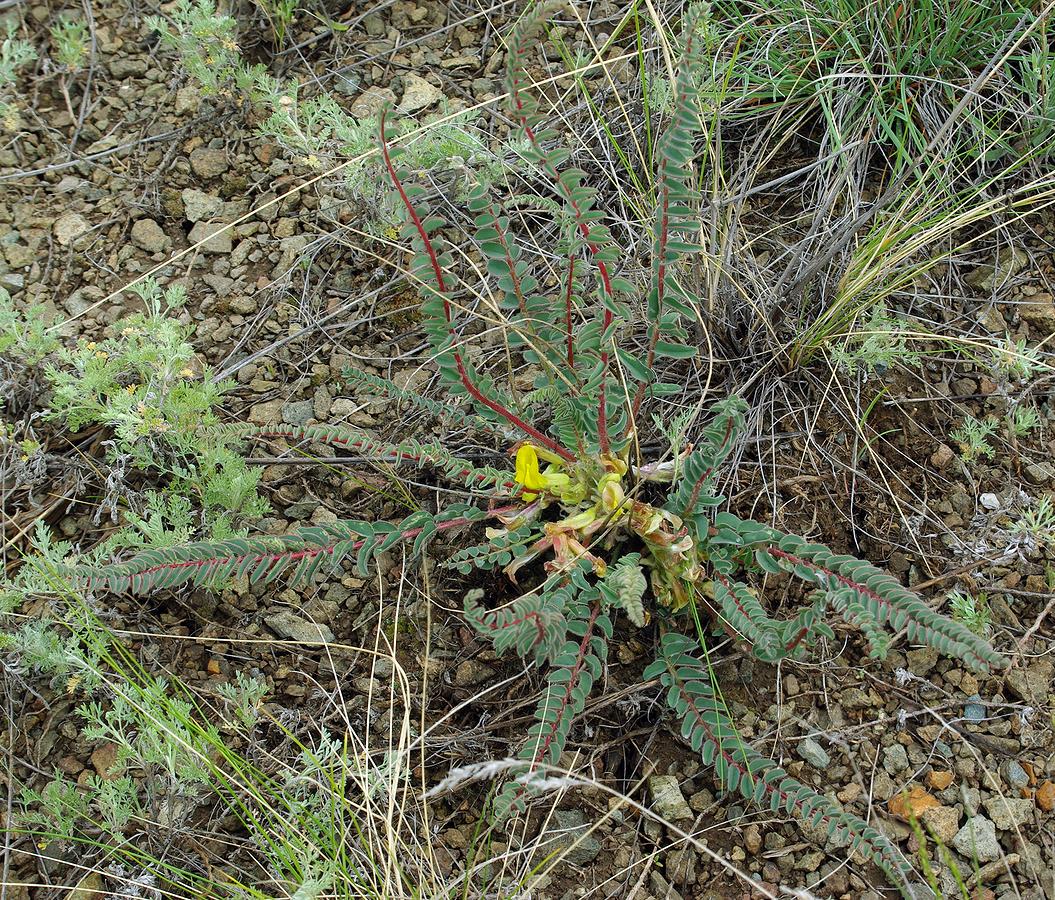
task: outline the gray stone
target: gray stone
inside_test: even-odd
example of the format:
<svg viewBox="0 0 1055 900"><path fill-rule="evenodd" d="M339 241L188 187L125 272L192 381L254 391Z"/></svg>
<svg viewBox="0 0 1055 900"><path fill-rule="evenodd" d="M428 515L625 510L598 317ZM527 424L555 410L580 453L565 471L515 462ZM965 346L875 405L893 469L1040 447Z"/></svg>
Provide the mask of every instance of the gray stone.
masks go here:
<svg viewBox="0 0 1055 900"><path fill-rule="evenodd" d="M134 244L150 254L162 252L170 245L171 241L157 222L152 219L140 219L133 224L131 230L131 238Z"/></svg>
<svg viewBox="0 0 1055 900"><path fill-rule="evenodd" d="M286 609L265 617L265 624L283 639L304 643L331 643L334 639L334 635L328 626L322 623L316 623L300 617Z"/></svg>
<svg viewBox="0 0 1055 900"><path fill-rule="evenodd" d="M601 849L601 842L592 834L587 834L590 825L581 810L558 810L554 814L540 845L540 852L546 856L557 854L573 865L586 866L596 859Z"/></svg>
<svg viewBox="0 0 1055 900"><path fill-rule="evenodd" d="M1017 668L1008 672L1006 678L1008 687L1014 695L1033 705L1040 705L1046 702L1047 697L1055 672L1055 665L1047 659L1040 659L1035 662L1025 669Z"/></svg>
<svg viewBox="0 0 1055 900"><path fill-rule="evenodd" d="M979 500L979 504L985 509L991 511L995 511L1000 509L1001 505L1000 498L994 493L988 492L980 495Z"/></svg>
<svg viewBox="0 0 1055 900"><path fill-rule="evenodd" d="M282 410L282 418L283 422L290 425L299 426L306 425L314 416L314 406L313 401L309 400L286 402Z"/></svg>
<svg viewBox="0 0 1055 900"><path fill-rule="evenodd" d="M1010 760L1005 764L1003 772L1005 777L1010 785L1015 788L1021 788L1026 786L1029 781L1028 775L1020 764L1015 760Z"/></svg>
<svg viewBox="0 0 1055 900"><path fill-rule="evenodd" d="M990 818L997 828L1002 831L1010 831L1023 826L1033 818L1034 800L1028 799L994 796L983 801L983 805Z"/></svg>
<svg viewBox="0 0 1055 900"><path fill-rule="evenodd" d="M909 769L909 761L905 747L901 744L895 743L883 751L883 766L886 771L892 775L896 775Z"/></svg>
<svg viewBox="0 0 1055 900"><path fill-rule="evenodd" d="M400 112L407 114L412 114L433 105L445 96L442 91L420 76L409 72L404 77L404 92L399 107Z"/></svg>
<svg viewBox="0 0 1055 900"><path fill-rule="evenodd" d="M909 670L914 674L921 677L925 676L933 669L939 658L938 650L928 647L909 651L906 654Z"/></svg>
<svg viewBox="0 0 1055 900"><path fill-rule="evenodd" d="M218 215L223 207L223 200L219 198L195 189L188 188L182 191L181 197L183 202L185 218L193 223L199 221L213 218Z"/></svg>
<svg viewBox="0 0 1055 900"><path fill-rule="evenodd" d="M981 704L982 698L979 694L974 694L967 698L964 708L964 716L968 721L975 722L982 722L986 716L986 708Z"/></svg>
<svg viewBox="0 0 1055 900"><path fill-rule="evenodd" d="M991 293L996 289L1004 286L1008 280L1029 264L1029 255L1024 251L1017 248L1008 247L1000 252L995 263L979 266L964 276L967 283L980 290Z"/></svg>
<svg viewBox="0 0 1055 900"><path fill-rule="evenodd" d="M994 823L984 816L976 815L967 821L954 837L952 843L955 850L967 859L988 862L999 858L1001 854L1001 849L996 836L996 829Z"/></svg>
<svg viewBox="0 0 1055 900"><path fill-rule="evenodd" d="M203 222L196 222L192 228L188 237L194 245L202 241L200 250L212 254L229 254L232 249L232 240L229 226L207 224Z"/></svg>
<svg viewBox="0 0 1055 900"><path fill-rule="evenodd" d="M818 769L825 769L830 763L830 756L816 741L811 738L807 738L799 742L797 749L799 756L811 765Z"/></svg>
<svg viewBox="0 0 1055 900"><path fill-rule="evenodd" d="M457 686L466 687L486 682L494 676L496 670L474 659L468 659L459 663L454 674L454 682Z"/></svg>
<svg viewBox="0 0 1055 900"><path fill-rule="evenodd" d="M1025 477L1033 484L1038 485L1043 485L1055 480L1055 467L1048 463L1042 462L1036 462L1027 464L1024 470Z"/></svg>
<svg viewBox="0 0 1055 900"><path fill-rule="evenodd" d="M692 812L685 800L676 777L671 775L654 775L649 777L648 782L649 791L652 798L652 810L663 819L674 822L693 818Z"/></svg>
<svg viewBox="0 0 1055 900"><path fill-rule="evenodd" d="M118 79L123 79L135 76L141 76L145 74L147 70L147 63L145 59L127 56L120 56L110 61L108 67L112 76Z"/></svg>
<svg viewBox="0 0 1055 900"><path fill-rule="evenodd" d="M351 105L350 111L352 115L358 118L367 118L377 115L385 105L391 105L395 103L395 94L387 88L372 86L364 91Z"/></svg>
<svg viewBox="0 0 1055 900"><path fill-rule="evenodd" d="M77 213L68 212L59 217L53 224L53 232L58 243L63 246L67 246L79 237L91 230L91 225L85 217Z"/></svg>
<svg viewBox="0 0 1055 900"><path fill-rule="evenodd" d="M0 273L0 287L12 291L19 291L24 287L25 279L23 274L11 272Z"/></svg>
<svg viewBox="0 0 1055 900"><path fill-rule="evenodd" d="M198 147L190 153L190 165L195 174L203 178L212 178L217 177L227 171L229 167L229 163L226 152L222 150L202 147Z"/></svg>
<svg viewBox="0 0 1055 900"><path fill-rule="evenodd" d="M200 105L200 90L196 87L188 86L179 89L176 94L174 108L176 115L192 115L196 113Z"/></svg>

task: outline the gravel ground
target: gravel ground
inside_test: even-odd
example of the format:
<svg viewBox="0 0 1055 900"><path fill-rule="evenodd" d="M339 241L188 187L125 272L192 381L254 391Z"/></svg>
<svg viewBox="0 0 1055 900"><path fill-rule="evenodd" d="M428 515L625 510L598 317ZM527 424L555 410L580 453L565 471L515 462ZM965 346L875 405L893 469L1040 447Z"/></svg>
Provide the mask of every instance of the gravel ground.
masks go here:
<svg viewBox="0 0 1055 900"><path fill-rule="evenodd" d="M934 355L915 378L891 375L853 390L885 390L865 433L885 436L871 457L813 381L794 382L764 413L769 423L732 483L733 508L871 559L938 600L954 587L989 595L994 640L1014 661L1005 677L979 679L953 661L900 640L886 662L870 663L848 630L814 662L765 667L727 647L719 669L740 732L801 778L886 832L911 857L918 847L911 814L951 849L974 897L1055 898L1055 711L1052 608L1055 547L1015 543L1008 530L1030 499L1053 495L1051 379L1030 388L1045 417L1041 430L990 460L965 465L948 433L964 414L999 414L1019 395L986 366ZM259 133L253 112L203 96L177 76L174 61L154 49L138 14L117 3L95 10L95 53L91 69L71 85L77 119L70 119L56 78L42 69L31 79L23 129L0 146L0 282L21 305L37 301L68 321L64 336L96 336L132 307L119 287L175 257L164 275L185 281L200 355L239 383L224 411L256 423L349 423L395 437L436 427L349 391L338 375L348 365L386 374L418 391L432 387L418 367L401 361L421 344L413 294L391 286L371 253L393 251L353 238L364 211L340 186ZM638 660L652 636L618 633L605 697L593 703L574 731L566 762L623 791L644 780L639 799L768 886L810 886L816 896L866 898L889 894L878 875L820 832L743 806L717 793L712 778L658 718L655 686L637 682ZM137 641L133 647L206 691L244 669L267 678L272 713L298 717L307 732L324 718L322 698L343 682L351 720L364 715L365 698L383 675L360 655L339 663L319 649L239 645L234 636L368 645L389 613L373 581L345 574L304 593L284 587L185 593L147 605L121 600L108 612L121 627L194 639ZM271 66L325 85L354 113L389 99L426 122L445 101L451 111L494 99L500 89L505 2L485 14L471 4L398 2L328 10L349 29L334 36L304 16L295 44ZM609 808L606 794L589 790L566 794L541 830L556 848L601 819L534 894L539 897L701 898L749 896L733 877L653 820ZM1016 249L972 264L969 291L950 305L946 322L973 321L982 333L1043 343L1055 332L1049 221L1014 234ZM399 513L385 472L359 463L337 468L267 464L262 479L276 512L259 527L274 534L300 523ZM72 699L44 689L19 703L13 752L15 780L32 780L57 768L75 778L108 769L107 748L84 741L67 718ZM430 679L437 686L425 715L437 717L511 670L448 614L466 585L442 582L436 589ZM539 678L532 674L501 703L481 699L448 721L433 755L431 779L461 761L508 754ZM484 794L475 787L435 803L437 861L452 873L464 866ZM53 495L91 497L99 477L64 464L70 441L9 408L9 420L47 439ZM101 535L89 512L57 502L46 518L67 536L90 544ZM64 883L62 872L25 852L12 856L11 881ZM49 23L55 11L41 4L24 10L31 29ZM599 32L619 9L600 2L589 9ZM934 860L944 897L959 893L948 867ZM401 559L383 561L384 584L401 584ZM24 522L41 514L38 498L7 515ZM10 887L5 898L60 896ZM803 409L813 411L809 441L800 437ZM434 489L413 485L414 495L435 503ZM412 621L423 615L420 601L402 611ZM777 583L778 604L796 599ZM268 56L265 40L246 54Z"/></svg>

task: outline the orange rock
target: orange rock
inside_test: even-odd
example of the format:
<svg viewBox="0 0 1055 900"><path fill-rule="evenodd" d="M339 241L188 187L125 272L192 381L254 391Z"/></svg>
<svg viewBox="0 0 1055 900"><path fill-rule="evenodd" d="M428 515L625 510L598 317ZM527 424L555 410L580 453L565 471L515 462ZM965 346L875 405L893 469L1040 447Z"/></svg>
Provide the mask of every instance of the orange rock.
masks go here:
<svg viewBox="0 0 1055 900"><path fill-rule="evenodd" d="M1036 792L1035 798L1037 806L1042 810L1046 812L1051 812L1055 807L1055 783L1049 780L1047 780L1040 785Z"/></svg>
<svg viewBox="0 0 1055 900"><path fill-rule="evenodd" d="M221 667L219 661L214 658L207 661L207 672L211 675L221 675Z"/></svg>
<svg viewBox="0 0 1055 900"><path fill-rule="evenodd" d="M117 764L119 748L117 744L111 743L104 743L91 754L90 761L97 774L105 778L117 777Z"/></svg>
<svg viewBox="0 0 1055 900"><path fill-rule="evenodd" d="M927 776L927 783L930 788L934 790L943 790L949 787L954 780L954 776L953 772L946 770L931 770Z"/></svg>
<svg viewBox="0 0 1055 900"><path fill-rule="evenodd" d="M902 821L909 821L914 818L918 819L924 810L942 805L938 799L917 785L908 790L892 797L888 803L888 808L891 814Z"/></svg>

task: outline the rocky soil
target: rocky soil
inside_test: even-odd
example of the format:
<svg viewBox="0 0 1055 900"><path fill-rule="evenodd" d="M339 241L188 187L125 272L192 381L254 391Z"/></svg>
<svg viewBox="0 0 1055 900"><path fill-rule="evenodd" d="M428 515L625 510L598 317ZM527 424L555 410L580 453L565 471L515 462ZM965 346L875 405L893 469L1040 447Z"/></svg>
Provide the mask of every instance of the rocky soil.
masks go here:
<svg viewBox="0 0 1055 900"><path fill-rule="evenodd" d="M761 428L728 488L735 509L883 564L937 602L955 587L989 596L994 641L1013 661L1006 676L979 679L954 662L901 640L884 663L867 661L856 635L845 629L815 662L766 667L726 646L718 670L740 732L784 765L887 833L913 858L921 840L912 819L949 847L973 897L1055 898L1054 545L1016 540L1010 528L1032 501L1052 495L1054 434L1050 375L1023 386L1001 379L983 358L973 362L935 348L918 375L890 374L850 386L863 403L885 392L859 433L820 380L790 377L782 400L769 399ZM335 175L327 178L259 132L259 115L238 104L206 97L179 75L175 60L155 51L138 8L102 3L95 11L92 70L73 85L75 121L45 66L28 79L23 128L0 147L0 282L19 304L41 303L65 320L64 337L97 336L133 307L122 286L150 270L185 281L201 357L239 383L224 409L232 421L353 424L392 437L428 432L435 424L355 393L339 377L346 365L378 372L421 392L435 387L409 356L421 346L414 293L391 282L377 259L396 252L355 234L364 212ZM239 670L257 672L269 681L268 710L306 735L335 721L331 699L342 685L345 721L362 722L369 694L383 698L386 669L343 647L372 646L380 629L407 622L398 653L414 685L421 685L425 603L419 596L396 611L391 598L410 572L396 554L382 561L381 582L347 573L309 590L233 587L218 595L185 591L147 604L120 599L107 611L116 627L156 636L133 641L133 650L208 693ZM643 784L634 797L770 888L807 886L820 897L889 897L881 877L825 834L727 799L659 714L656 685L640 682L640 661L653 637L623 629L612 654L607 686L576 727L565 762L620 791ZM515 6L399 1L328 10L347 30L336 33L304 15L289 49L274 55L260 27L247 29L245 52L283 75L328 88L355 114L390 100L425 121L439 109L492 104L501 89L501 35ZM588 789L566 793L540 827L544 851L570 846L564 862L532 890L536 897L714 898L752 895L732 876L674 832ZM1035 221L1014 232L1016 250L969 262L968 292L951 300L941 327L1047 347L1055 330L1049 222ZM273 513L258 528L278 534L299 523L401 514L390 472L355 461L322 467L260 462ZM8 784L43 779L56 768L75 778L108 771L106 748L83 740L70 718L74 698L46 687L17 700ZM436 719L513 669L472 636L454 613L466 585L432 569L428 717ZM443 726L430 752L430 780L463 761L506 756L519 738L540 680L534 672L501 694L471 703ZM1043 426L1027 439L1002 444L994 459L965 464L949 433L966 415L1001 414L1025 389L1043 412ZM485 789L473 786L434 802L436 860L451 873L465 867ZM46 439L50 458L48 492L79 501L98 495L101 473L66 465L70 436L50 433L26 412L11 424ZM69 884L69 870L23 846L9 854L4 898L75 896L16 884ZM54 502L46 517L63 535L89 545L103 536L88 507ZM598 37L620 14L616 4L595 3L589 13ZM39 4L23 10L30 33L52 21L54 9ZM960 890L929 842L944 897ZM428 479L408 489L431 505L446 499ZM270 461L286 449L277 442L253 452ZM778 583L771 594L778 606L797 599ZM633 73L616 69L616 86Z"/></svg>

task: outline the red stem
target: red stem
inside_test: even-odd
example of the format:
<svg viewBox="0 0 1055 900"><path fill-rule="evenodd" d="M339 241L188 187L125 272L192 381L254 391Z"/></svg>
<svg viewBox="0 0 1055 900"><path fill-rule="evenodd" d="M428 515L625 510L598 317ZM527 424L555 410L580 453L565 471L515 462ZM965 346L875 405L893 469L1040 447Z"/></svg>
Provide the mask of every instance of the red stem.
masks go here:
<svg viewBox="0 0 1055 900"><path fill-rule="evenodd" d="M601 280L604 295L611 301L614 297L610 276L605 263L595 258L600 249L590 238L590 230L588 224L582 219L582 211L568 190L564 189L559 174L539 144L535 132L528 123L520 93L518 79L514 78L512 86L514 104L520 115L520 124L529 140L543 162L544 167L560 194L571 209L575 218L577 228L580 232L589 251L595 260ZM601 451L605 455L610 455L610 443L607 431L607 424L605 383L609 362L609 355L607 351L601 351L602 371L599 396L598 423L598 433ZM612 312L606 304L603 321L602 335L608 330L612 321Z"/></svg>
<svg viewBox="0 0 1055 900"><path fill-rule="evenodd" d="M579 682L595 624L600 612L600 604L594 604L591 608L591 614L577 652L576 660L572 668L570 677L565 684L564 691L557 714L553 719L548 734L537 744L528 772L534 772L545 757L556 736L559 724ZM521 796L527 788L522 787L517 797Z"/></svg>
<svg viewBox="0 0 1055 900"><path fill-rule="evenodd" d="M568 281L565 299L565 320L567 347L567 358L570 369L575 370L574 349L572 327L572 296L576 258L573 254L569 254L568 263Z"/></svg>
<svg viewBox="0 0 1055 900"><path fill-rule="evenodd" d="M447 288L438 256L418 214L406 193L391 158L385 134L385 118L388 110L382 110L380 118L381 148L385 165L391 180L419 235L429 259L443 303L444 313L450 336L454 338L451 307L446 295ZM463 386L473 399L503 417L539 445L547 448L569 462L575 462L575 455L524 421L506 408L482 394L470 379L460 352L452 347L451 351Z"/></svg>

